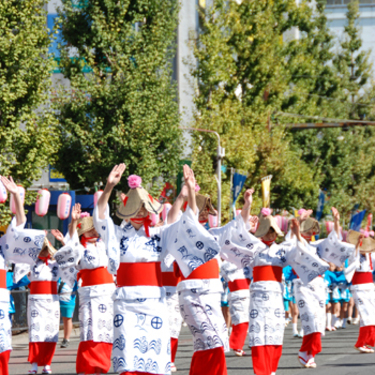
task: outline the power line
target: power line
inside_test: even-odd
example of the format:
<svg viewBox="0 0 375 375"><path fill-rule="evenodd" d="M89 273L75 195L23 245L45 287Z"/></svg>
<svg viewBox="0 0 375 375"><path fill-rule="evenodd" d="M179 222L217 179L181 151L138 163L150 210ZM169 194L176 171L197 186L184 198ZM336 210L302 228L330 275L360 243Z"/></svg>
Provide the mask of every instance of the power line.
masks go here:
<svg viewBox="0 0 375 375"><path fill-rule="evenodd" d="M276 112L275 115L287 116L291 117L304 118L313 119L323 121L338 123L357 124L368 125L375 126L375 121L352 120L348 119L340 119L328 118L310 115L306 115L296 114L284 112Z"/></svg>

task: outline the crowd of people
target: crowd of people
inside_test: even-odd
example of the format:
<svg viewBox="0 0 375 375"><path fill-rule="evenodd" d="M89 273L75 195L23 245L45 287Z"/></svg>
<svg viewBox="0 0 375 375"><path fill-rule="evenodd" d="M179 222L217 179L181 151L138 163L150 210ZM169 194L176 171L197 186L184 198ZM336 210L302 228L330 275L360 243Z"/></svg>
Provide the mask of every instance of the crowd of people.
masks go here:
<svg viewBox="0 0 375 375"><path fill-rule="evenodd" d="M6 288L6 266L13 263L13 280L16 284L27 275L30 281L28 303L29 349L30 374L37 374L40 366L44 375L52 373L51 366L58 338L61 311L68 334L72 312L72 292L78 288L80 336L76 365L76 374L103 374L108 372L112 364L115 372L124 375L166 375L177 371L175 360L182 321L188 326L193 338L194 351L190 369L190 375L227 375L225 353L232 349L239 358L246 355L244 348L247 336L251 352L254 374L259 375L275 375L281 358L285 326L291 321L294 335L303 339L296 357L303 368L316 368L315 358L322 351L321 340L326 331L344 328L347 323L361 323L356 349L363 353L371 353L375 344L375 296L371 253L375 248L375 240L351 230L344 242L341 235L339 212L333 206L334 227L327 238L316 240L320 233L319 223L311 217L312 210L300 210L298 218L291 218L285 238L269 208L263 208L257 217L251 215L253 189L246 190L242 209L235 219L220 228L207 228L208 216L216 214L209 197L198 192L193 171L186 164L183 169L185 183L164 221L153 225L149 215L162 213L163 205L146 191L139 176L131 175L128 179L129 191L121 196L122 201L114 214L110 212L108 203L127 166L121 164L115 166L108 177L106 186L91 216L77 204L73 208L68 232L65 236L57 230L50 231L62 245L57 251L48 240L44 231L25 228L26 218L17 187L11 178L1 177L1 181L14 198L16 214L0 242L0 372L7 375L11 349L11 324L7 314L1 313L9 310L9 292ZM70 295L60 307L59 293ZM119 226L114 223L113 214L123 221ZM64 337L63 345L67 345L68 338ZM357 315L352 319L354 306ZM300 318L301 332L297 329Z"/></svg>

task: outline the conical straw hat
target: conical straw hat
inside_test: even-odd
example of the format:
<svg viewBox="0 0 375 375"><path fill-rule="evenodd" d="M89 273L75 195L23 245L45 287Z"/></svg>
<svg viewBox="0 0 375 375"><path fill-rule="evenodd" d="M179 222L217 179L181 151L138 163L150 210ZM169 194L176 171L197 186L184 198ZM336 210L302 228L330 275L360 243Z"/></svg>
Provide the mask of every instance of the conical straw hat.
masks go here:
<svg viewBox="0 0 375 375"><path fill-rule="evenodd" d="M360 246L360 252L365 253L375 252L375 241L372 237L367 237L362 239L362 246ZM350 230L347 235L347 239L346 237L347 242L353 244L353 245L357 245L358 239L362 234L359 232L352 230Z"/></svg>
<svg viewBox="0 0 375 375"><path fill-rule="evenodd" d="M272 215L265 216L261 214L260 215L259 220L259 224L255 234L256 237L261 238L265 236L268 232L271 227L274 229L278 236L283 237L281 236L285 236L278 226L275 219Z"/></svg>
<svg viewBox="0 0 375 375"><path fill-rule="evenodd" d="M89 231L93 229L94 229L94 227L93 218L90 216L84 216L86 217L81 217L78 221L77 229L78 235L79 236L80 236Z"/></svg>

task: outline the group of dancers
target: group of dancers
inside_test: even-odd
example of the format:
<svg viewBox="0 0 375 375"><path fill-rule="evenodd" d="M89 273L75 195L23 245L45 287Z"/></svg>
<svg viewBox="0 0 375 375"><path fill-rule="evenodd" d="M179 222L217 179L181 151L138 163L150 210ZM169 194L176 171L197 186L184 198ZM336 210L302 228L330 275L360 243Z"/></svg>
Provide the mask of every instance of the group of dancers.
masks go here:
<svg viewBox="0 0 375 375"><path fill-rule="evenodd" d="M250 215L253 190L244 192L244 204L239 215L223 227L207 229L208 214L215 214L210 198L198 193L193 171L186 164L183 168L185 184L163 223L151 226L150 214L160 214L164 207L146 191L139 176L131 175L128 179L129 191L121 196L122 201L115 213L123 222L120 226L113 224L108 202L114 188L119 182L126 168L123 163L114 167L108 177L106 186L91 216L82 212L79 203L73 207L69 231L64 237L57 229L51 232L63 246L57 251L49 242L44 231L25 228L26 219L17 187L11 178L1 177L1 181L14 198L16 214L0 242L0 371L7 375L11 346L11 328L8 316L9 293L6 289L5 264L14 263L15 282L28 273L31 281L28 308L30 374L37 374L40 365L44 374L52 373L51 364L58 339L60 317L57 284L59 278L72 287L76 280L80 280L79 301L80 341L77 354L76 368L77 374L103 374L108 372L112 363L115 372L124 375L166 375L176 371L175 360L182 319L193 335L194 349L190 370L191 375L227 375L225 353L231 349L241 357L245 340L248 334L255 375L275 375L281 357L285 324L283 268L291 266L295 275L294 296L298 306L304 335L297 359L303 368L316 368L315 356L321 351L321 339L326 327L326 290L324 276L331 266L341 267L346 262L345 274L361 317L361 326L356 348L368 353L375 344L375 295L372 273L371 251L375 250L375 241L356 232L350 232L346 242L342 241L339 212L333 207L334 229L325 240L312 241L320 232L319 222L310 217L311 211L303 211L298 219L291 219L289 232L281 243L282 233L269 209L263 208L258 218ZM233 324L230 337L221 309L222 275L228 283L230 292L230 308Z"/></svg>

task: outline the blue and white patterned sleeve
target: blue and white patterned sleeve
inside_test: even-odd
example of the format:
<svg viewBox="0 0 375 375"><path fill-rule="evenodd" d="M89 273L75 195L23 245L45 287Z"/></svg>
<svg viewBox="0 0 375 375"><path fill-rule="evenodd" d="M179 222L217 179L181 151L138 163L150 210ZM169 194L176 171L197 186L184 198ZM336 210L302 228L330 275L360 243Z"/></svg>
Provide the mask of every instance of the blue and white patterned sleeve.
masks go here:
<svg viewBox="0 0 375 375"><path fill-rule="evenodd" d="M6 232L6 240L5 249L3 249L6 261L16 263L25 263L33 266L42 248L45 236L45 232L41 230L29 229L24 229L24 224L17 226L16 223L16 218L13 218Z"/></svg>
<svg viewBox="0 0 375 375"><path fill-rule="evenodd" d="M348 283L350 283L352 281L354 274L359 267L360 265L360 254L359 250L357 255L355 250L350 256L348 259L347 267L345 267L344 272L345 277ZM372 255L371 253L370 256Z"/></svg>
<svg viewBox="0 0 375 375"><path fill-rule="evenodd" d="M245 223L241 215L237 215L236 219L231 221L223 227L210 229L210 232L218 242L221 250L220 255L225 260L235 264L238 268L251 267L252 263L259 251L265 248L265 245L257 238L249 233L249 227Z"/></svg>
<svg viewBox="0 0 375 375"><path fill-rule="evenodd" d="M78 272L76 267L81 259L83 254L83 247L80 243L79 238L76 231L72 238L68 234L65 238L66 241L64 246L58 250L54 257L59 267L60 277L65 283L72 288L77 277Z"/></svg>
<svg viewBox="0 0 375 375"><path fill-rule="evenodd" d="M105 213L105 219L100 219L97 206L95 208L93 214L93 219L95 228L105 243L107 255L109 260L108 267L108 271L112 274L116 274L118 269L120 265L120 252L119 241L117 237L117 229L109 215L109 208L108 204Z"/></svg>
<svg viewBox="0 0 375 375"><path fill-rule="evenodd" d="M171 255L175 258L184 276L188 277L192 271L201 265L218 256L221 248L212 236L199 222L197 217L189 207L188 207L181 217L179 221L165 228L161 227L162 231L162 246L166 248Z"/></svg>

